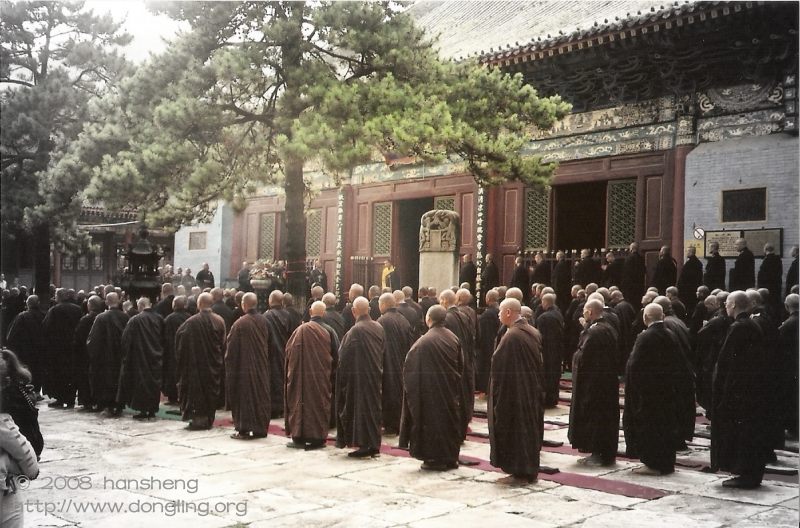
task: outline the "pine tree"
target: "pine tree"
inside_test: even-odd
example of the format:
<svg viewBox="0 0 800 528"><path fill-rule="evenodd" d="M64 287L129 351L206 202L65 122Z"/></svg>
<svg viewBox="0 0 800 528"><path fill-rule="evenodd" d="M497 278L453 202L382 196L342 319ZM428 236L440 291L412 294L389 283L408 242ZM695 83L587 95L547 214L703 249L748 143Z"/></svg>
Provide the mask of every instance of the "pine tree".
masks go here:
<svg viewBox="0 0 800 528"><path fill-rule="evenodd" d="M46 304L50 281L50 245L53 235L59 234L59 215L75 215L75 195L80 190L64 185L50 172L91 118L90 103L127 72L126 62L115 49L130 42L130 37L119 30L121 25L108 16L96 16L80 2L70 3L24 1L20 2L1 1L0 6L0 165L2 181L2 228L4 245L22 234L31 236L34 246L35 290Z"/></svg>

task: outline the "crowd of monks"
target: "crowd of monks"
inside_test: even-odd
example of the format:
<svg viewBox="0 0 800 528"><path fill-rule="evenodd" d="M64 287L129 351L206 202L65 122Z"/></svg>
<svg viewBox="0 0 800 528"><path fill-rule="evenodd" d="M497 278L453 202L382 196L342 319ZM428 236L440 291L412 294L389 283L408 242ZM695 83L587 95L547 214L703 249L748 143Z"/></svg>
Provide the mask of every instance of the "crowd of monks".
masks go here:
<svg viewBox="0 0 800 528"><path fill-rule="evenodd" d="M486 393L491 463L519 481L534 482L539 474L545 409L556 407L566 386L571 389L568 438L573 448L587 455L578 462L590 466L614 465L619 446L621 381L624 388L623 425L626 455L644 463L632 471L649 476L673 473L677 455L694 436L698 402L711 422L711 468L734 474L723 486L749 488L760 485L766 465L788 437L798 438L798 309L796 258L780 304L782 279L756 290L754 267L743 271L737 258L728 293L718 275L715 247L705 269L692 252L680 273L664 247L648 290L644 262L634 243L626 260L598 262L586 250L582 260L564 270L562 254L553 267L539 255L534 269L514 273L511 288L491 283L491 257L485 261L480 309L477 303L474 264L466 258L461 277L465 283L440 291L421 287L416 300L410 287L395 291L352 284L342 310L334 294L315 284L304 312L295 307L290 294L270 292L267 312L259 313L257 294L213 289L190 296L177 295L171 283L164 283L158 303L140 297L135 309L123 310L115 287L100 288L81 305L60 289L45 316L35 295L27 299L27 310L18 315L9 329L7 344L32 371L34 387L54 400L48 406L63 409L79 404L87 411L118 418L126 406L136 410L135 419L153 418L163 399L196 431L212 428L219 408L231 410L237 441L267 437L270 420L283 417L289 447L310 450L324 447L330 430L336 428L336 446L353 448L350 457L372 457L380 452L382 435L397 435L399 443L428 470L443 471L458 467L460 446L470 433L476 393Z"/></svg>

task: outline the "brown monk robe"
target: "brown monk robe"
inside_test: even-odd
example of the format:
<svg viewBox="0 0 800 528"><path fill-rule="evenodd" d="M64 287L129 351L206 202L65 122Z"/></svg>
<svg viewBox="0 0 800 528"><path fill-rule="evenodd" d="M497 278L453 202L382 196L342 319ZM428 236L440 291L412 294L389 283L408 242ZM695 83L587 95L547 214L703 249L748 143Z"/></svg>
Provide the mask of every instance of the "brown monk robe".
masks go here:
<svg viewBox="0 0 800 528"><path fill-rule="evenodd" d="M442 305L434 305L429 309L426 320L429 331L416 342L408 353L403 371L404 394L399 447L409 447L410 456L424 461L421 468L440 471L457 468L460 445L463 439L462 394L461 378L463 371L463 360L458 337L444 326L447 311Z"/></svg>
<svg viewBox="0 0 800 528"><path fill-rule="evenodd" d="M541 334L521 316L521 304L515 299L506 299L501 303L499 315L501 323L508 328L492 357L487 407L489 432L491 448L490 463L517 478L535 482L538 476L543 428L544 408L544 378Z"/></svg>
<svg viewBox="0 0 800 528"><path fill-rule="evenodd" d="M186 428L190 430L211 429L220 397L223 362L225 351L226 330L224 319L210 310L214 300L209 293L202 293L197 300L198 313L189 318L176 332L176 358L179 398L183 420L192 420Z"/></svg>
<svg viewBox="0 0 800 528"><path fill-rule="evenodd" d="M474 345L475 329L468 315L456 306L456 294L450 290L444 290L440 295L439 299L440 305L446 308L445 326L458 337L462 352L463 362L463 370L461 379L462 387L462 440L466 437L468 427L473 415L474 405L474 390L475 386L474 379Z"/></svg>
<svg viewBox="0 0 800 528"><path fill-rule="evenodd" d="M310 307L311 320L297 328L286 345L286 361L285 365L286 379L284 394L284 410L286 434L293 439L287 446L296 448L315 449L323 447L328 431L331 414L332 374L335 365L338 343L335 332L321 321L321 317L325 311L325 304L316 300Z"/></svg>
<svg viewBox="0 0 800 528"><path fill-rule="evenodd" d="M231 438L245 440L266 437L271 412L269 366L269 336L265 317L256 310L257 298L255 293L245 293L242 299L242 309L245 314L233 324L227 339L227 350L225 355L226 397L227 404L231 410L236 432Z"/></svg>
<svg viewBox="0 0 800 528"><path fill-rule="evenodd" d="M381 438L381 391L384 356L384 328L370 318L370 302L362 296L353 301L353 311L356 323L345 335L340 346L336 377L337 433L336 446L340 448L347 446L359 446L356 451L351 452L348 456L357 458L373 456L379 453Z"/></svg>
<svg viewBox="0 0 800 528"><path fill-rule="evenodd" d="M382 403L382 421L386 434L395 434L399 432L402 403L403 386L402 375L403 365L413 341L413 331L408 321L396 308L397 296L389 293L385 293L379 297L379 309L382 314L377 322L382 326L385 336L383 356Z"/></svg>

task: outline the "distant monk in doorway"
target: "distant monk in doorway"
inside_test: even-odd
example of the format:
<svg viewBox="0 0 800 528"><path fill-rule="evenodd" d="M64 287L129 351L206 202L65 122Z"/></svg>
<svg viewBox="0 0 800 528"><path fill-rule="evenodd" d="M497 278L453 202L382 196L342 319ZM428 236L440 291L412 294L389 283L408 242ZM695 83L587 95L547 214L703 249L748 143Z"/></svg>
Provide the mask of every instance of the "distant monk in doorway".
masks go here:
<svg viewBox="0 0 800 528"><path fill-rule="evenodd" d="M726 266L725 259L719 253L719 245L716 241L709 243L706 265L703 280L703 284L708 287L710 291L717 289L724 290L726 282Z"/></svg>
<svg viewBox="0 0 800 528"><path fill-rule="evenodd" d="M481 288L482 292L487 292L494 288L498 287L500 284L499 270L492 254L488 253L485 258L485 261L481 276Z"/></svg>
<svg viewBox="0 0 800 528"><path fill-rule="evenodd" d="M468 253L463 255L461 268L459 275L459 284L468 283L470 293L474 295L475 291L477 275L477 267L473 261L472 254Z"/></svg>
<svg viewBox="0 0 800 528"><path fill-rule="evenodd" d="M442 306L433 306L427 312L426 323L429 328L428 332L418 340L410 350L403 370L404 388L403 409L399 442L400 447L408 447L411 456L423 461L422 468L427 470L442 471L457 468L460 445L464 438L461 402L463 393L461 379L463 371L463 359L459 341L455 334L445 327L446 308Z"/></svg>
<svg viewBox="0 0 800 528"><path fill-rule="evenodd" d="M220 397L226 341L225 321L220 317L211 311L213 300L210 293L202 293L197 298L198 313L189 318L176 332L176 360L178 379L179 398L183 420L192 420L186 429L191 430L203 430L212 428Z"/></svg>
<svg viewBox="0 0 800 528"><path fill-rule="evenodd" d="M677 270L677 265L675 259L671 256L671 252L669 246L662 246L659 253L659 257L651 284L653 287L657 288L660 294L665 295L667 288L676 284Z"/></svg>
<svg viewBox="0 0 800 528"><path fill-rule="evenodd" d="M271 414L269 363L269 339L267 322L264 316L257 311L257 295L249 291L242 297L242 309L244 313L233 325L227 339L227 347L225 355L226 395L227 404L231 410L236 433L230 436L235 439L246 440L267 437L267 428Z"/></svg>
<svg viewBox="0 0 800 528"><path fill-rule="evenodd" d="M322 316L325 311L325 303L315 301L310 308L311 321L303 324L293 333L286 346L286 380L284 406L286 434L292 438L288 447L310 450L324 447L328 432L331 414L332 384L332 376L338 356L338 339L334 331L322 322Z"/></svg>
<svg viewBox="0 0 800 528"><path fill-rule="evenodd" d="M638 243L634 242L629 245L629 253L625 260L622 283L620 286L625 298L632 304L637 311L641 308L641 299L645 292L646 276L646 268L644 259L639 253L639 248Z"/></svg>
<svg viewBox="0 0 800 528"><path fill-rule="evenodd" d="M521 305L516 299L506 299L500 305L499 316L501 323L508 328L492 357L489 392L487 405L489 434L491 447L490 461L493 466L500 468L514 478L528 482L535 482L538 476L543 427L543 362L541 352L541 335L521 315Z"/></svg>
<svg viewBox="0 0 800 528"><path fill-rule="evenodd" d="M687 314L693 314L698 299L696 294L697 288L701 286L703 282L703 268L702 263L696 256L696 249L693 245L687 248L687 258L681 270L677 283L680 298L686 309Z"/></svg>
<svg viewBox="0 0 800 528"><path fill-rule="evenodd" d="M364 297L358 297L353 304L353 310L356 321L355 325L347 332L340 346L336 378L337 432L336 447L358 447L358 449L349 453L348 457L361 458L377 455L380 449L382 412L381 401L381 393L384 357L384 327L372 320L369 314L369 302ZM385 299L395 300L391 293L381 296L383 308ZM400 322L407 325L407 321L395 311L397 317Z"/></svg>

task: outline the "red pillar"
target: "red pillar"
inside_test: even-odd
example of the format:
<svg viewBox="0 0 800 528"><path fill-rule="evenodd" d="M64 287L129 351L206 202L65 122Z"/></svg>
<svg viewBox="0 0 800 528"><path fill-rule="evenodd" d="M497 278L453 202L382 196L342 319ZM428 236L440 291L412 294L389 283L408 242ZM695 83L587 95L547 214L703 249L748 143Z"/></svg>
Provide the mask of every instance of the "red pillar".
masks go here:
<svg viewBox="0 0 800 528"><path fill-rule="evenodd" d="M672 216L672 224L671 229L672 237L671 251L678 264L679 271L684 261L684 227L686 158L693 148L693 145L680 145L675 148L674 153L673 203Z"/></svg>

